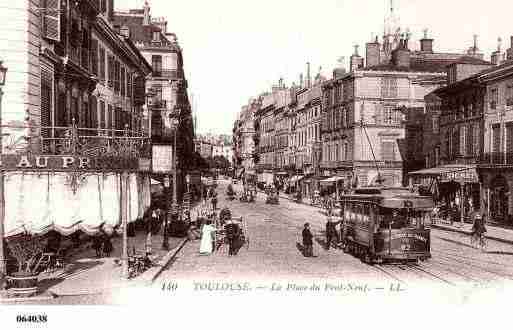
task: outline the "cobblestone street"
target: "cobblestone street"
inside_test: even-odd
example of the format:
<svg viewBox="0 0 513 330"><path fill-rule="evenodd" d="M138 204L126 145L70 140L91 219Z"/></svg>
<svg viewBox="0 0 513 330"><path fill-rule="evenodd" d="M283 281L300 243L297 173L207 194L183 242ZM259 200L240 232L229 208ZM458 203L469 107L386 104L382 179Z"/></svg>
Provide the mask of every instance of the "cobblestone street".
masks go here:
<svg viewBox="0 0 513 330"><path fill-rule="evenodd" d="M485 253L470 247L469 237L461 234L433 229L431 233L432 243L432 259L417 265L367 265L356 258L339 250L331 249L327 252L324 248L324 232L325 218L321 210L304 204L298 204L282 198L279 205L266 205L264 194L259 194L257 202L252 204L242 203L237 200L230 202L224 199L225 182L217 189L220 193L220 207L227 205L235 216L242 216L247 223L250 241L248 249L244 246L236 257L229 257L224 247L212 256L199 256L199 241L189 242L177 257L170 267L161 274L160 280L176 279L249 279L272 280L287 279L304 280L317 279L328 280L363 281L381 283L396 282L409 285L421 282L444 287L453 287L498 284L513 279L513 249L512 245L490 241ZM315 238L314 249L315 258L304 258L298 248L302 227L305 221L311 222Z"/></svg>

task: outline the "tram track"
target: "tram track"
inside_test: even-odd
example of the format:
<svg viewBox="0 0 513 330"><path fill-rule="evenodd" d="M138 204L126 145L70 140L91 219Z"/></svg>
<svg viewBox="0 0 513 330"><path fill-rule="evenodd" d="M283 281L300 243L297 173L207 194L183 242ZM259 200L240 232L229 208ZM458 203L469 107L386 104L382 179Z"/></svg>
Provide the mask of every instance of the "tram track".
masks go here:
<svg viewBox="0 0 513 330"><path fill-rule="evenodd" d="M501 272L495 270L491 270L486 268L464 260L461 259L463 258L459 258L448 256L444 256L440 255L437 257L450 261L455 261L467 267L468 268L474 269L478 269L482 272L491 274L501 279L513 280L513 274L509 274Z"/></svg>

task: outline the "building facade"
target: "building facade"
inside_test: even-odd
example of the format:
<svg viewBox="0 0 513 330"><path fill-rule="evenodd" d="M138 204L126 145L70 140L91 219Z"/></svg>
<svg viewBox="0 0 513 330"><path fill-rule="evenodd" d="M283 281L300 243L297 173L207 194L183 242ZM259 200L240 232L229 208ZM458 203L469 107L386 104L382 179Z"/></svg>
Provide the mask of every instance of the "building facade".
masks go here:
<svg viewBox="0 0 513 330"><path fill-rule="evenodd" d="M21 194L8 192L5 196L6 235L25 232L43 234L53 230L69 235L79 230L92 234L120 226L122 220L134 221L141 217L149 206L149 169L140 167L137 160L150 157L149 145L141 120L145 98L144 88L146 76L151 72L151 67L138 51L131 40L119 34L112 25L114 1L14 1L1 10L0 18L14 23L8 25L5 38L0 41L0 53L11 74L7 81L2 113L3 170L6 174L6 191L25 191ZM21 219L15 215L27 212ZM26 202L17 200L22 194ZM18 158L21 162L9 164Z"/></svg>
<svg viewBox="0 0 513 330"><path fill-rule="evenodd" d="M167 31L167 20L163 17L152 17L150 5L146 1L142 9L131 9L127 11L116 11L113 15L113 26L121 35L131 39L146 61L151 64L152 70L145 87L148 98L148 103L145 113L145 122L149 128L152 144L174 145L176 136L177 167L179 172L177 178L177 189L178 200L181 200L184 191L186 172L194 167L192 154L195 150L194 141L195 134L191 107L187 90L188 84L185 77L182 51L175 34ZM178 119L178 125L175 129L172 124L173 118Z"/></svg>

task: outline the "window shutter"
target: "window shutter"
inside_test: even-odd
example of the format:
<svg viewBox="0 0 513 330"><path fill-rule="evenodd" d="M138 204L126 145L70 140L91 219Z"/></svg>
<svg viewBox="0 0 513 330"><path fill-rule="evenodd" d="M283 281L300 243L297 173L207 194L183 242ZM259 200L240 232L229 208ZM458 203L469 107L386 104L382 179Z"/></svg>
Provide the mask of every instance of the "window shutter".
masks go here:
<svg viewBox="0 0 513 330"><path fill-rule="evenodd" d="M100 111L99 116L100 114L99 120L100 128L104 129L105 127L106 129L105 120L106 116L105 111L105 105L104 101L100 101Z"/></svg>
<svg viewBox="0 0 513 330"><path fill-rule="evenodd" d="M91 66L92 72L94 75L98 75L98 41L96 40L92 40L91 43Z"/></svg>
<svg viewBox="0 0 513 330"><path fill-rule="evenodd" d="M43 0L45 5L42 7L46 9L44 10L43 23L43 36L48 39L56 41L61 41L60 33L61 29L60 15L61 5L60 0Z"/></svg>
<svg viewBox="0 0 513 330"><path fill-rule="evenodd" d="M41 126L51 126L52 101L52 77L51 73L47 70L41 68ZM41 133L43 137L49 137L49 129L42 129Z"/></svg>
<svg viewBox="0 0 513 330"><path fill-rule="evenodd" d="M91 124L91 128L96 129L98 128L98 125L97 100L95 96L91 96L90 101L90 106Z"/></svg>

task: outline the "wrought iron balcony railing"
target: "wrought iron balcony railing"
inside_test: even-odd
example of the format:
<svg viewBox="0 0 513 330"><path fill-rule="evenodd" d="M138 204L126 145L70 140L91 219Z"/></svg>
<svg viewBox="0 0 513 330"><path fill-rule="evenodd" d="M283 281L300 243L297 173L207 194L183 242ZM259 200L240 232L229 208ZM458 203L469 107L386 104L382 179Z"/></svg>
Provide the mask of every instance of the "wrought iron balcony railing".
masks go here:
<svg viewBox="0 0 513 330"><path fill-rule="evenodd" d="M504 153L500 152L493 152L491 153L487 153L481 154L478 158L478 163L483 165L487 164L492 165L513 165L513 152L508 152Z"/></svg>
<svg viewBox="0 0 513 330"><path fill-rule="evenodd" d="M2 128L4 133L3 140L3 152L9 154L25 153L29 151L34 154L49 155L71 155L89 157L114 157L131 159L140 158L151 158L151 146L150 139L139 132L132 131L127 128L123 130L115 129L80 128L75 125L68 127L46 126L23 126L3 125ZM28 137L24 137L26 131L34 132ZM39 134L32 134L35 132L39 132Z"/></svg>

